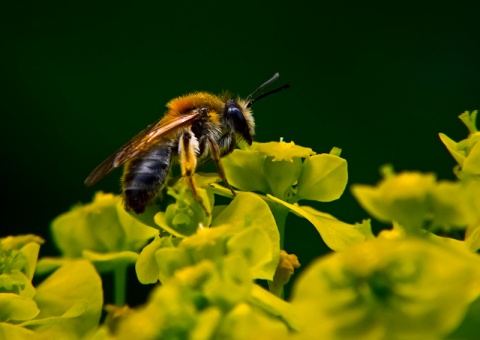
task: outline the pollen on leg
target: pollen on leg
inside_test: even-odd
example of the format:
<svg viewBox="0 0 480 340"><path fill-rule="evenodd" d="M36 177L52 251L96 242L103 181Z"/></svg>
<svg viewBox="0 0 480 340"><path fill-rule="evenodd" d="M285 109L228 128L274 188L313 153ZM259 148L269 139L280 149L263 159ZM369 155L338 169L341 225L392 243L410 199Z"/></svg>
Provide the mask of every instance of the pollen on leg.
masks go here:
<svg viewBox="0 0 480 340"><path fill-rule="evenodd" d="M182 172L182 176L191 176L194 174L197 163L197 155L199 147L198 140L192 132L186 132L181 136L181 140L179 144L179 148L180 162Z"/></svg>
<svg viewBox="0 0 480 340"><path fill-rule="evenodd" d="M196 185L194 179L195 170L197 162L198 141L194 134L189 131L184 133L181 137L179 145L179 158L181 169L182 176L184 177L195 199L199 203L208 217L210 215L196 189Z"/></svg>

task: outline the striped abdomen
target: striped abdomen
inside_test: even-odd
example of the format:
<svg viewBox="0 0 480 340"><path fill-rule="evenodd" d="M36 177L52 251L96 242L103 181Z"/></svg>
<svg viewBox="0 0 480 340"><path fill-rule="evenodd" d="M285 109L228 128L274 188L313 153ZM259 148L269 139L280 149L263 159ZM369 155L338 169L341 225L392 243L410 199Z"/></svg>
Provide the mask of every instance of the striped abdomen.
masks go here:
<svg viewBox="0 0 480 340"><path fill-rule="evenodd" d="M170 169L172 158L173 143L168 142L150 150L141 157L133 160L128 163L125 168L122 182L125 206L126 210L132 209L137 213L142 213L147 205L154 199L164 185Z"/></svg>

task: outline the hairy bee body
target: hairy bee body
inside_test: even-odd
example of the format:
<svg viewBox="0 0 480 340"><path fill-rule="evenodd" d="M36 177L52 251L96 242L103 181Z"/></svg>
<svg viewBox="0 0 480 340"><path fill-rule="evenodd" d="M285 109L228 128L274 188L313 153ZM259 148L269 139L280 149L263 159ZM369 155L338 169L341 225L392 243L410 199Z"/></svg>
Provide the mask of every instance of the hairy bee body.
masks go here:
<svg viewBox="0 0 480 340"><path fill-rule="evenodd" d="M147 205L151 203L163 187L169 174L172 164L179 163L181 172L194 196L201 204L207 214L207 210L197 195L193 176L198 163L210 159L215 162L220 176L223 181L231 190L235 194L228 182L221 164L220 158L232 152L240 139L245 140L251 146L255 125L250 107L253 102L270 94L285 89L287 85L254 98L254 94L279 77L277 73L245 99L234 99L227 93L218 96L205 92L196 92L173 99L167 105L167 111L164 117L142 131L92 171L85 181L86 185L93 185L116 167L126 165L122 179L122 188L126 211L133 210L137 213L142 213Z"/></svg>

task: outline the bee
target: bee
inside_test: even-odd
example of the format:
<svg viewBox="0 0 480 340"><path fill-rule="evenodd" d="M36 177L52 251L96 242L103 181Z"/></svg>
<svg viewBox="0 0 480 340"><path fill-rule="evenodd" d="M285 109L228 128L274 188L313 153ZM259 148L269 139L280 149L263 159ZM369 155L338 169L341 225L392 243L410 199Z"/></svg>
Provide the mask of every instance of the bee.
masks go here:
<svg viewBox="0 0 480 340"><path fill-rule="evenodd" d="M125 208L139 214L154 200L163 187L174 163L180 163L181 173L194 197L201 205L207 215L207 210L198 195L193 176L198 165L210 159L214 161L219 175L226 186L235 194L227 179L220 158L234 151L238 141L243 140L251 146L255 125L250 106L261 98L288 88L290 83L264 93L257 94L280 77L277 73L244 99L239 98L235 99L227 91L219 96L206 92L195 92L172 99L166 106L168 110L163 117L147 127L94 169L84 182L88 186L92 186L114 169L124 165L124 172L122 178L122 192Z"/></svg>

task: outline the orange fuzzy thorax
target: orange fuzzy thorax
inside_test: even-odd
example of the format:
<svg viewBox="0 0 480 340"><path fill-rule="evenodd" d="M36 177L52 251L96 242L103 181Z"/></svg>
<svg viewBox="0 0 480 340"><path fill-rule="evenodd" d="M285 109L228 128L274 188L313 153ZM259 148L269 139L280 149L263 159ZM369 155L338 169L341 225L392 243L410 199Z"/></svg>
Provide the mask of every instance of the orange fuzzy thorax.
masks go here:
<svg viewBox="0 0 480 340"><path fill-rule="evenodd" d="M167 106L172 113L176 113L180 114L188 111L194 108L206 108L210 111L221 112L223 109L225 104L218 96L205 92L196 92L172 99L171 101L167 103Z"/></svg>

